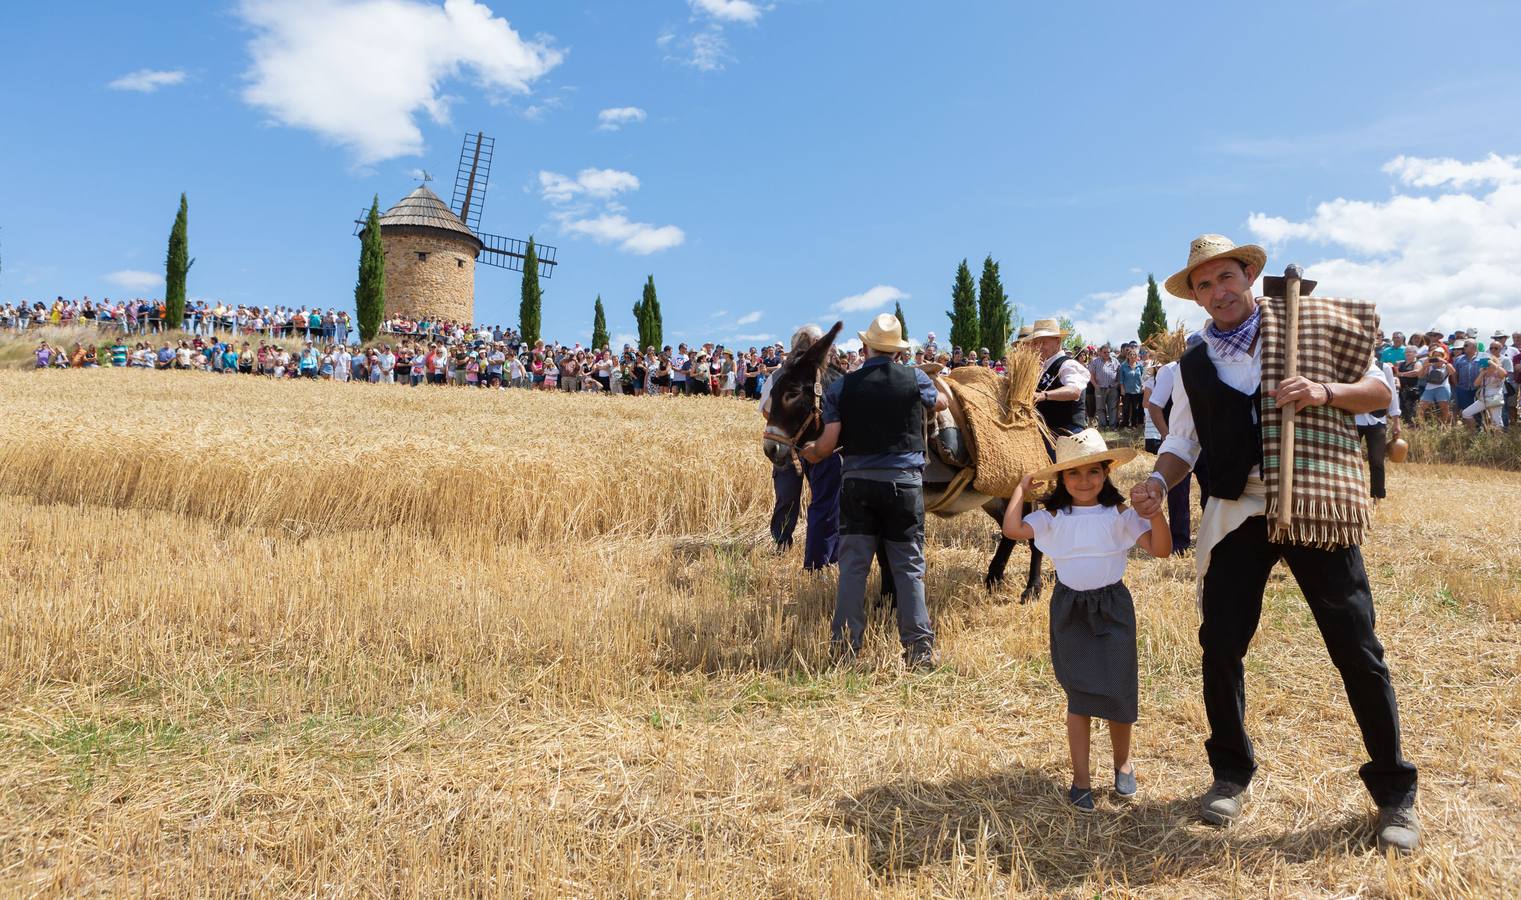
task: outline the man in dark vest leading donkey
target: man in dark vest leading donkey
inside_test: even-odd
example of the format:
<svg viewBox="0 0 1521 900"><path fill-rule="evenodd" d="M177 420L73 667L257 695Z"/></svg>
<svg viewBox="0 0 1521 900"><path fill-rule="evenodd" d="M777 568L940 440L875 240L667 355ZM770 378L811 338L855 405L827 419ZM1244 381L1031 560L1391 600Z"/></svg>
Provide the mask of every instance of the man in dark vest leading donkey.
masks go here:
<svg viewBox="0 0 1521 900"><path fill-rule="evenodd" d="M884 543L896 592L899 633L905 665L916 670L935 666L934 636L924 596L924 509L922 471L925 464L925 416L948 406L929 377L916 368L895 364L893 355L908 348L899 320L892 313L877 316L867 331L858 333L867 359L860 369L834 382L825 390L822 408L823 434L799 450L804 459L816 464L840 448L843 460L838 590L831 631L837 652L848 659L860 652L864 633L866 579L880 540Z"/></svg>
<svg viewBox="0 0 1521 900"><path fill-rule="evenodd" d="M1215 782L1201 800L1201 817L1214 824L1227 825L1239 816L1257 764L1245 728L1244 656L1258 625L1269 570L1280 560L1287 563L1308 604L1343 683L1370 759L1359 771L1378 808L1377 839L1380 847L1406 852L1419 846L1420 828L1414 809L1418 772L1402 755L1397 702L1376 632L1373 602L1359 544L1368 519L1368 496L1353 415L1386 408L1391 395L1375 361L1377 318L1371 302L1304 297L1299 300L1298 375L1286 376L1286 318L1283 298L1257 300L1251 289L1267 258L1260 246L1237 246L1221 235L1203 235L1192 243L1187 266L1165 282L1169 293L1196 301L1210 317L1202 343L1186 351L1178 365L1183 389L1174 391L1169 431L1151 475L1132 490L1132 506L1142 517L1156 514L1170 486L1179 483L1202 456L1213 482L1196 541L1204 702L1211 733L1205 745ZM1296 409L1292 517L1286 530L1270 530L1269 521L1277 521L1284 406Z"/></svg>

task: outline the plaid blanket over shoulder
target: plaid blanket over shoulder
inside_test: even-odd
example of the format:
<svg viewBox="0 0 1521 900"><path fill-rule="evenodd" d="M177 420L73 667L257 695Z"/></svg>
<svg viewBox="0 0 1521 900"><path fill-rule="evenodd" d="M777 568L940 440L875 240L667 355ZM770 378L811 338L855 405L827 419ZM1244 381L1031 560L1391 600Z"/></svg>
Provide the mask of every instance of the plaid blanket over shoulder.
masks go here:
<svg viewBox="0 0 1521 900"><path fill-rule="evenodd" d="M1287 534L1274 534L1273 541L1330 548L1360 544L1369 519L1369 501L1360 443L1352 414L1330 407L1312 407L1296 412L1292 523ZM1299 305L1298 375L1317 382L1356 383L1368 372L1377 343L1378 317L1372 301L1302 296ZM1263 467L1267 493L1267 519L1273 523L1278 508L1283 416L1268 393L1285 378L1286 328L1285 300L1262 299L1262 408Z"/></svg>

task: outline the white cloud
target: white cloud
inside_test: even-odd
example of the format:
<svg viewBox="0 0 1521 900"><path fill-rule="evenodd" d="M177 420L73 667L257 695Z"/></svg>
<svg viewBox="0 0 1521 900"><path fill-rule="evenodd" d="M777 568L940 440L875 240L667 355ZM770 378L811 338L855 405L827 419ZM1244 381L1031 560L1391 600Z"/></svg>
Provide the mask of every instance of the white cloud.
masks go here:
<svg viewBox="0 0 1521 900"><path fill-rule="evenodd" d="M1305 262L1306 276L1320 281L1320 294L1363 297L1377 301L1385 330L1477 328L1514 328L1521 295L1521 156L1490 156L1474 162L1399 156L1382 168L1406 189L1436 189L1432 195L1398 190L1388 199L1373 201L1339 198L1318 204L1310 217L1299 221L1254 212L1247 221L1250 232L1284 262L1299 258L1308 244L1331 248L1329 257Z"/></svg>
<svg viewBox="0 0 1521 900"><path fill-rule="evenodd" d="M722 22L752 24L758 22L764 10L762 6L750 0L688 0L694 12L702 13Z"/></svg>
<svg viewBox="0 0 1521 900"><path fill-rule="evenodd" d="M633 222L621 214L604 214L594 218L584 219L566 219L560 224L566 233L590 237L600 243L615 243L623 250L639 255L645 255L678 246L684 242L685 233L675 225L655 226L648 223Z"/></svg>
<svg viewBox="0 0 1521 900"><path fill-rule="evenodd" d="M863 343L859 337L853 337L847 340L836 340L834 346L842 352L858 351L862 349Z"/></svg>
<svg viewBox="0 0 1521 900"><path fill-rule="evenodd" d="M120 270L103 276L103 280L122 288L137 291L144 291L162 286L164 282L164 274L137 270Z"/></svg>
<svg viewBox="0 0 1521 900"><path fill-rule="evenodd" d="M737 319L735 325L742 326L753 324L759 322L762 317L762 312L758 311L753 311L744 315Z"/></svg>
<svg viewBox="0 0 1521 900"><path fill-rule="evenodd" d="M445 0L442 6L411 0L242 0L237 12L256 32L248 47L253 60L243 98L283 125L307 129L350 149L362 165L423 151L423 140L413 116L422 110L437 122L448 123L449 97L439 91L443 83L469 72L478 86L489 93L529 93L531 84L561 62L564 54L541 40L525 40L486 6L473 0Z"/></svg>
<svg viewBox="0 0 1521 900"><path fill-rule="evenodd" d="M641 107L628 107L608 108L600 111L598 115L599 122L598 130L607 131L618 131L626 124L641 123L646 120L647 114Z"/></svg>
<svg viewBox="0 0 1521 900"><path fill-rule="evenodd" d="M860 294L844 297L831 306L832 311L843 313L873 311L892 303L908 299L908 294L893 286L879 284Z"/></svg>
<svg viewBox="0 0 1521 900"><path fill-rule="evenodd" d="M575 178L548 171L540 171L539 178L541 193L544 199L553 203L565 203L581 195L607 200L621 192L639 190L640 180L630 172L611 169L586 168L580 171Z"/></svg>
<svg viewBox="0 0 1521 900"><path fill-rule="evenodd" d="M612 335L609 341L609 346L613 348L620 348L625 345L630 345L638 348L638 334L633 332L619 332Z"/></svg>
<svg viewBox="0 0 1521 900"><path fill-rule="evenodd" d="M619 170L588 168L580 171L575 178L549 171L539 172L540 191L544 200L561 208L554 214L563 231L568 235L589 237L600 243L617 244L623 251L645 255L678 246L686 240L683 230L674 225L657 226L652 224L632 221L625 215L626 209L613 199L620 193L639 190L640 180L631 173ZM583 202L589 199L601 202L601 209L596 211L593 203Z"/></svg>
<svg viewBox="0 0 1521 900"><path fill-rule="evenodd" d="M1089 343L1097 345L1107 342L1117 345L1125 341L1136 340L1142 311L1145 305L1147 286L1144 282L1119 291L1090 294L1074 307L1057 311L1056 316L1065 315L1073 321L1073 329ZM1192 330L1202 325L1205 317L1202 309L1190 300L1172 297L1163 289L1159 278L1158 289L1170 329L1186 323Z"/></svg>
<svg viewBox="0 0 1521 900"><path fill-rule="evenodd" d="M154 70L145 68L126 74L108 83L110 89L149 93L154 92L163 87L175 85L185 82L186 74L183 70Z"/></svg>

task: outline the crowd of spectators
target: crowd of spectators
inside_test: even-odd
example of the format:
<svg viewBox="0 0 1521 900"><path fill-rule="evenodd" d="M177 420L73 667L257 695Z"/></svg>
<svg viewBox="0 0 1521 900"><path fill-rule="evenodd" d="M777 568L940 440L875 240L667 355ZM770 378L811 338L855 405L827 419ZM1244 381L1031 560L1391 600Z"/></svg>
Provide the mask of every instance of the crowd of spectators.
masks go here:
<svg viewBox="0 0 1521 900"><path fill-rule="evenodd" d="M510 328L425 319L395 318L384 321L378 340L362 347L350 312L330 308L232 305L200 301L188 304L181 329L169 329L162 301L66 300L60 297L51 304L19 302L0 305L0 329L21 332L42 326L96 325L111 341L102 345L83 340L68 348L38 344L37 367L115 366L418 385L422 384L654 395L682 394L759 398L765 378L783 363L782 344L741 348L712 343L640 348L625 343L620 351L544 341L525 342ZM1408 336L1398 330L1380 341L1379 360L1398 395L1390 410L1407 425L1463 420L1473 427L1511 428L1521 387L1521 333L1494 332L1487 340L1471 329L1448 333L1433 329ZM1086 396L1089 421L1102 429L1153 429L1146 401L1158 370L1146 347L1132 340L1119 345L1073 346L1068 350L1090 373ZM1006 362L986 349L942 348L932 331L903 362L917 364L936 362L950 368L976 364L1001 370ZM841 367L851 371L864 361L857 350L839 353Z"/></svg>

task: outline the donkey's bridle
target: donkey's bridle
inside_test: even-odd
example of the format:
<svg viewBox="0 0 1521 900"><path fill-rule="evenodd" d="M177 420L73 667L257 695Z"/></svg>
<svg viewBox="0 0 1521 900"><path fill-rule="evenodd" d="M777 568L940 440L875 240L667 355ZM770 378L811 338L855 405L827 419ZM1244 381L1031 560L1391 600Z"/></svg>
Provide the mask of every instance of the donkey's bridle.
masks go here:
<svg viewBox="0 0 1521 900"><path fill-rule="evenodd" d="M770 441L787 447L790 452L791 462L796 473L801 474L802 469L799 454L798 442L806 432L812 428L821 426L822 416L822 402L823 388L820 374L816 372L813 383L813 407L810 413L791 436L784 438L769 430L763 430L763 441Z"/></svg>

